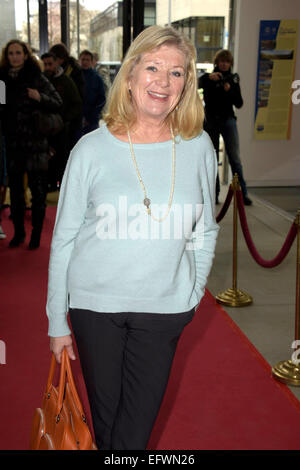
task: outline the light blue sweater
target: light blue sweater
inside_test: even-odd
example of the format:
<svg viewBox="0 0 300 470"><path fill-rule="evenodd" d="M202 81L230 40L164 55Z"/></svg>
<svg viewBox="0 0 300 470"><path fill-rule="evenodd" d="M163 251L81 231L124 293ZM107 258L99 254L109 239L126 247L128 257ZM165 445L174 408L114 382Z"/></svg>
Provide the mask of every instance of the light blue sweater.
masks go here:
<svg viewBox="0 0 300 470"><path fill-rule="evenodd" d="M174 194L172 208L168 217L162 222L153 221L142 202L144 197L131 156L129 144L116 139L103 124L99 129L83 137L74 148L68 161L61 188L51 248L48 284L47 313L49 320L49 336L63 336L71 333L67 321L68 307L92 310L98 312L142 312L167 314L185 312L196 306L203 296L206 283L212 264L219 226L215 222L215 187L217 164L214 148L206 132L191 140L176 139L176 165ZM150 144L133 144L138 167L150 199L153 216L160 217L165 214L170 194L172 169L172 141Z"/></svg>

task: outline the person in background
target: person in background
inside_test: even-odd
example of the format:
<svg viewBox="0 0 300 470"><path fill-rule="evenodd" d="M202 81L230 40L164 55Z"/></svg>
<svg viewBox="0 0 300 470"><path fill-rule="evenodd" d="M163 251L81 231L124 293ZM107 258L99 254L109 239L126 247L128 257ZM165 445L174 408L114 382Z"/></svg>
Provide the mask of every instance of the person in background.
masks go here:
<svg viewBox="0 0 300 470"><path fill-rule="evenodd" d="M52 53L46 53L41 56L44 66L44 73L61 97L63 103L60 112L64 122L64 129L53 138L49 140L49 142L54 154L49 162L48 181L48 189L53 191L57 190L62 180L69 153L69 136L70 122L82 116L82 100L76 86L71 77L65 75L62 68L58 63L56 56Z"/></svg>
<svg viewBox="0 0 300 470"><path fill-rule="evenodd" d="M80 53L80 64L82 68L86 85L86 91L83 103L83 134L86 134L98 128L102 110L105 104L106 99L105 96L105 90L103 81L100 75L93 69L93 55L89 50L85 50Z"/></svg>
<svg viewBox="0 0 300 470"><path fill-rule="evenodd" d="M223 49L218 52L214 59L214 69L212 73L205 73L199 78L198 87L203 89L205 108L205 117L204 128L210 136L217 154L217 159L219 162L219 140L221 135L223 139L230 166L233 174L237 173L238 175L245 205L251 205L252 202L248 195L246 183L244 179L242 164L240 159L239 140L236 118L233 107L241 108L243 104L240 87L240 79L238 74L232 72L233 62L233 57L230 51ZM219 176L217 176L216 197L216 203L218 203L220 189Z"/></svg>
<svg viewBox="0 0 300 470"><path fill-rule="evenodd" d="M95 52L93 52L93 58L94 58L93 62L93 66L95 70L101 77L103 81L105 91L105 95L107 99L108 95L111 85L110 74L109 67L108 65L104 65L99 62L99 54Z"/></svg>
<svg viewBox="0 0 300 470"><path fill-rule="evenodd" d="M28 45L21 41L14 39L7 43L3 49L0 64L0 80L3 80L6 86L6 103L2 122L6 146L7 167L11 206L11 215L14 226L14 235L9 244L10 247L16 247L23 243L25 238L24 217L25 204L24 195L24 174L27 173L32 199L31 211L32 215L32 231L29 246L30 250L39 248L46 206L48 161L49 157L49 146L47 138L39 133L36 119L40 113L59 112L62 101L55 89L42 72L38 62L32 54Z"/></svg>
<svg viewBox="0 0 300 470"><path fill-rule="evenodd" d="M1 223L1 217L2 207L4 202L7 183L6 180L7 175L6 174L6 161L5 146L5 142L4 137L2 131L2 115L4 111L4 104L0 104L0 239L5 239L6 235L3 230Z"/></svg>
<svg viewBox="0 0 300 470"><path fill-rule="evenodd" d="M86 89L85 82L82 70L78 62L74 57L70 56L69 52L67 48L63 43L59 43L52 46L48 52L53 53L57 57L57 61L59 65L63 68L65 74L72 78L79 92L82 101L84 100L85 90ZM69 151L71 150L82 135L82 115L77 117L70 122L69 139L70 146L69 147Z"/></svg>
<svg viewBox="0 0 300 470"><path fill-rule="evenodd" d="M107 110L100 128L82 137L70 155L61 188L51 249L46 310L49 322L50 348L59 363L64 347L71 359L75 359L70 326L73 330L90 403L96 442L98 450L142 450L146 447L165 392L178 340L186 325L191 322L196 308L204 295L208 275L211 269L219 227L215 219L215 190L217 163L212 142L203 128L204 111L197 88L194 46L178 31L169 27L152 26L144 30L132 43L112 86ZM68 311L71 323L69 327L67 316Z"/></svg>

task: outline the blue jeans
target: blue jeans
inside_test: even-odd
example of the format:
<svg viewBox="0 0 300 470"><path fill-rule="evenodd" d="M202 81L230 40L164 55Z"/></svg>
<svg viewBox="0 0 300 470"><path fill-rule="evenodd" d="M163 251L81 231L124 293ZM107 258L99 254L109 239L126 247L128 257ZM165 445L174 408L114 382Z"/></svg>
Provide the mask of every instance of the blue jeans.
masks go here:
<svg viewBox="0 0 300 470"><path fill-rule="evenodd" d="M231 117L224 120L214 119L207 119L204 124L204 128L208 133L211 139L217 154L217 158L219 162L219 138L221 133L224 142L225 148L233 175L237 173L241 187L243 197L247 197L247 189L243 174L242 164L240 158L239 141L239 137L237 128L236 119ZM218 196L220 189L219 176L217 177L216 194Z"/></svg>

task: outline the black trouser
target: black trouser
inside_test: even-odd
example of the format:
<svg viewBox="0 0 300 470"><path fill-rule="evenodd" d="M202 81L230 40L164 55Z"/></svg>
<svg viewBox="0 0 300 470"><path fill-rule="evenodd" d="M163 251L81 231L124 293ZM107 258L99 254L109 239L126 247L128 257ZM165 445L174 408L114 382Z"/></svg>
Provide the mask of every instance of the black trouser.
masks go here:
<svg viewBox="0 0 300 470"><path fill-rule="evenodd" d="M37 232L41 232L45 215L47 190L47 171L34 171L32 172L28 172L28 185L30 189L32 197L32 227ZM9 172L9 186L10 190L11 212L12 219L14 226L16 235L20 235L25 234L24 225L25 202L24 189L24 171L17 172Z"/></svg>
<svg viewBox="0 0 300 470"><path fill-rule="evenodd" d="M93 422L96 444L99 450L145 450L166 389L170 371L178 340L185 326L192 320L194 309L188 312L176 314L120 313L99 313L77 309L70 309L70 318L76 342L89 400Z"/></svg>

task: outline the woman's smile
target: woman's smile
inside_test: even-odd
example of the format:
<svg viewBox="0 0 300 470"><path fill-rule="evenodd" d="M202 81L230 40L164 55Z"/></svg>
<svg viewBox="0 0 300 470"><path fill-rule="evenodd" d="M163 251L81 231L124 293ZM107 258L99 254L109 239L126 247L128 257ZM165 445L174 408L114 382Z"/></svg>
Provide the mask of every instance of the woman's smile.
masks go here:
<svg viewBox="0 0 300 470"><path fill-rule="evenodd" d="M164 101L163 102L167 100L168 99L168 95L167 94L157 93L159 92L148 91L148 93L152 99L160 101Z"/></svg>

